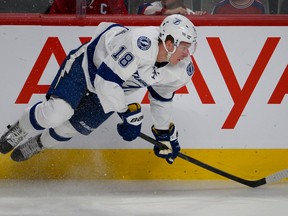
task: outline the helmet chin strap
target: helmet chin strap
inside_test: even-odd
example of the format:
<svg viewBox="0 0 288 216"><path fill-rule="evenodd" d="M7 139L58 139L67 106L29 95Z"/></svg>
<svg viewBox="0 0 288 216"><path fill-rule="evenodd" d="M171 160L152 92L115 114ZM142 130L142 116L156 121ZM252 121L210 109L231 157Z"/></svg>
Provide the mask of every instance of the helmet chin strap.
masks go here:
<svg viewBox="0 0 288 216"><path fill-rule="evenodd" d="M176 52L176 48L178 47L174 46L174 50L172 52L168 51L168 50L165 43L163 43L163 45L167 53L166 59L170 64L170 59L172 55Z"/></svg>

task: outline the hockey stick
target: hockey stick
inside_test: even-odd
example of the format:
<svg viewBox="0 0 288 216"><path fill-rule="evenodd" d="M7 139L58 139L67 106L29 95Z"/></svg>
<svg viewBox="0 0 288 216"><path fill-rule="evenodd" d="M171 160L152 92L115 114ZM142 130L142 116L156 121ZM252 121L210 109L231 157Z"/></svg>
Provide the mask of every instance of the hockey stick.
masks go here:
<svg viewBox="0 0 288 216"><path fill-rule="evenodd" d="M262 178L257 180L247 180L228 173L217 168L213 167L198 160L189 156L179 152L178 157L182 158L182 159L194 164L205 169L234 181L250 187L254 188L270 183L276 182L282 180L280 179L288 178L288 169L283 170L275 173L267 177ZM140 137L146 141L161 148L167 148L165 145L146 135L142 133L140 133Z"/></svg>

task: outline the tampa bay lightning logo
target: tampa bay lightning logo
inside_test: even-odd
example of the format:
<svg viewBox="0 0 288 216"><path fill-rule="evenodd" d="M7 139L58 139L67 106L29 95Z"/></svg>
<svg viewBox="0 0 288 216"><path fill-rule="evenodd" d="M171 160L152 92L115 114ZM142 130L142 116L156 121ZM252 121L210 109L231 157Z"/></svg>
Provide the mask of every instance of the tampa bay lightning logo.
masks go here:
<svg viewBox="0 0 288 216"><path fill-rule="evenodd" d="M182 20L181 20L177 18L176 17L173 21L174 26L175 25L179 25L180 24Z"/></svg>
<svg viewBox="0 0 288 216"><path fill-rule="evenodd" d="M151 41L148 37L144 36L140 36L137 40L137 45L140 49L144 51L148 50L151 46Z"/></svg>
<svg viewBox="0 0 288 216"><path fill-rule="evenodd" d="M188 76L192 76L192 75L194 72L194 67L192 63L190 62L186 68L186 73L187 71Z"/></svg>

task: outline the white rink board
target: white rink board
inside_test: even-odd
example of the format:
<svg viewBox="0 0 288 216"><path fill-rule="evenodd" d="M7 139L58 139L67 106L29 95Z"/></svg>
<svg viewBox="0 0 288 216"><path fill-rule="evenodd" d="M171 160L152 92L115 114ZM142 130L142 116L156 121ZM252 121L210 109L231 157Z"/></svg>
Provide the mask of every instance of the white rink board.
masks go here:
<svg viewBox="0 0 288 216"><path fill-rule="evenodd" d="M187 86L189 94L176 94L174 98L175 103L174 114L174 121L178 129L182 148L203 148L287 148L288 104L288 98L284 95L282 102L275 104L267 104L280 80L288 63L288 27L233 27L229 26L223 27L197 27L199 37L197 50L194 57L215 103L203 104L192 80ZM53 37L58 38L66 54L71 50L81 45L79 37L92 37L96 27L32 26L0 26L0 45L2 49L1 60L0 86L1 90L0 100L1 106L0 136L4 132L6 125L17 120L25 108L44 98L44 94L33 95L28 104L14 104L18 97L47 39ZM232 97L211 48L210 40L215 38L221 42L240 88L244 86L267 39L277 39L278 43L267 65L261 75L249 97L248 101L236 122L235 127L231 128L223 128L223 124L227 119L237 99ZM116 130L116 124L121 120L114 114L110 119L88 137L78 136L73 139L66 145L58 148L89 148L93 149L120 148L150 148L152 144L146 144L140 139L130 143L122 141ZM53 54L46 66L38 84L49 85L58 69L58 64ZM142 104L145 117L142 131L150 135L151 119L149 112L149 105ZM131 101L136 99L141 102L146 92L145 89L138 92ZM238 97L242 99L240 90ZM286 90L288 93L288 84Z"/></svg>

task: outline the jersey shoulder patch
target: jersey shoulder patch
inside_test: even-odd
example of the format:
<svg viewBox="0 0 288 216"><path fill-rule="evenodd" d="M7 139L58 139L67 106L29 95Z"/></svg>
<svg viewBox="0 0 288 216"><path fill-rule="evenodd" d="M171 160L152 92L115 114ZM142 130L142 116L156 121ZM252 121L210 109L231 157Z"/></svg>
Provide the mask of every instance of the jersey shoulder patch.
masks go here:
<svg viewBox="0 0 288 216"><path fill-rule="evenodd" d="M137 40L137 44L138 48L142 50L143 51L144 51L148 50L151 46L151 41L148 37L144 36L140 36Z"/></svg>
<svg viewBox="0 0 288 216"><path fill-rule="evenodd" d="M194 72L194 67L191 61L187 66L186 69L186 73L187 71L188 76L192 76L192 75Z"/></svg>

